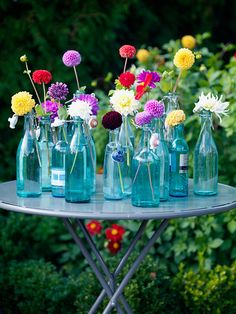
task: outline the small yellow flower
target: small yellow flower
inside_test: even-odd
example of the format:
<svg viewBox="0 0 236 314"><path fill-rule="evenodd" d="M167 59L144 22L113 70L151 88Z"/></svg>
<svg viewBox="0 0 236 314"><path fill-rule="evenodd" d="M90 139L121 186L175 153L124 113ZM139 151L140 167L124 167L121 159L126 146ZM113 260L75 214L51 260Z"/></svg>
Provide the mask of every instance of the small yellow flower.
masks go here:
<svg viewBox="0 0 236 314"><path fill-rule="evenodd" d="M186 35L182 37L181 41L182 45L184 48L193 49L196 45L196 40L193 36L189 35Z"/></svg>
<svg viewBox="0 0 236 314"><path fill-rule="evenodd" d="M20 61L23 62L27 62L28 60L28 59L26 55L22 55L20 58Z"/></svg>
<svg viewBox="0 0 236 314"><path fill-rule="evenodd" d="M139 62L143 63L146 62L150 54L150 52L146 49L139 49L136 55L137 58Z"/></svg>
<svg viewBox="0 0 236 314"><path fill-rule="evenodd" d="M174 57L174 63L176 67L182 70L186 70L191 68L195 61L195 59L194 55L192 51L186 48L182 48L178 50Z"/></svg>
<svg viewBox="0 0 236 314"><path fill-rule="evenodd" d="M35 105L35 101L36 100L32 99L32 95L28 92L24 91L23 92L19 92L12 96L11 102L11 106L12 110L16 115L21 116L28 113L32 110Z"/></svg>
<svg viewBox="0 0 236 314"><path fill-rule="evenodd" d="M173 110L175 111L171 111L167 116L165 122L166 125L171 127L175 126L184 122L186 118L185 114L183 110Z"/></svg>

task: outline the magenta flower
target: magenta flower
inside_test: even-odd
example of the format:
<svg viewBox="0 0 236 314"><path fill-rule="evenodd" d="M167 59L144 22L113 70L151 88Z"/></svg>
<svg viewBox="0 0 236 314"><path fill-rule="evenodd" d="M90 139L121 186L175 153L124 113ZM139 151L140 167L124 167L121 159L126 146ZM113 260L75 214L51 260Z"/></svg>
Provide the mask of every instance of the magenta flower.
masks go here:
<svg viewBox="0 0 236 314"><path fill-rule="evenodd" d="M138 126L142 126L146 124L149 124L150 123L152 119L152 114L151 116L148 112L144 111L142 112L138 112L135 117L135 122Z"/></svg>
<svg viewBox="0 0 236 314"><path fill-rule="evenodd" d="M152 99L148 101L147 101L144 107L144 110L152 116L152 117L159 118L162 116L165 111L165 107L163 103L162 102L158 102L157 100Z"/></svg>
<svg viewBox="0 0 236 314"><path fill-rule="evenodd" d="M92 94L80 94L79 96L74 98L74 100L79 99L79 100L87 102L90 105L92 112L93 115L97 115L97 113L99 109L98 103L98 99Z"/></svg>
<svg viewBox="0 0 236 314"><path fill-rule="evenodd" d="M79 52L75 50L69 50L65 52L62 59L64 64L68 67L74 67L80 64L81 60L81 56Z"/></svg>
<svg viewBox="0 0 236 314"><path fill-rule="evenodd" d="M59 100L65 100L67 95L69 92L67 85L61 82L57 82L53 84L52 83L48 90L48 93L51 98L61 101Z"/></svg>
<svg viewBox="0 0 236 314"><path fill-rule="evenodd" d="M137 76L137 80L139 84L144 83L148 74L151 74L152 76L152 78L149 84L147 85L151 88L155 88L156 86L155 82L156 83L160 82L161 78L161 75L158 73L154 71L148 71L144 70Z"/></svg>
<svg viewBox="0 0 236 314"><path fill-rule="evenodd" d="M47 101L42 103L42 106L46 113L50 113L50 118L52 122L53 122L56 117L58 117L58 110L61 105L62 107L62 104L52 101L48 100Z"/></svg>

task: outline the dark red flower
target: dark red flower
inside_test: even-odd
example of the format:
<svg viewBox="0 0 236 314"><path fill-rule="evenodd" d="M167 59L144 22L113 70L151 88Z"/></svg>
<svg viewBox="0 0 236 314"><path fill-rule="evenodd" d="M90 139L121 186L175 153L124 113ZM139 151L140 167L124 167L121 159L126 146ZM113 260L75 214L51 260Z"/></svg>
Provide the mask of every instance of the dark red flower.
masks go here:
<svg viewBox="0 0 236 314"><path fill-rule="evenodd" d="M133 73L129 72L124 72L126 73L122 73L119 77L120 84L124 86L125 87L130 88L130 86L134 83L135 79L135 75Z"/></svg>
<svg viewBox="0 0 236 314"><path fill-rule="evenodd" d="M135 56L136 52L136 48L134 46L128 45L124 45L120 47L119 52L120 56L123 58L133 58Z"/></svg>
<svg viewBox="0 0 236 314"><path fill-rule="evenodd" d="M109 240L108 245L107 247L111 254L116 254L121 248L121 242L117 241L110 241Z"/></svg>
<svg viewBox="0 0 236 314"><path fill-rule="evenodd" d="M105 232L106 234L106 238L111 241L116 242L120 242L122 239L125 232L125 229L123 227L116 224L114 224L110 227L112 228L107 228Z"/></svg>
<svg viewBox="0 0 236 314"><path fill-rule="evenodd" d="M145 81L142 83L138 85L137 84L136 90L136 94L135 99L138 100L149 90L149 85L152 79L152 74L150 73L149 72L146 76Z"/></svg>
<svg viewBox="0 0 236 314"><path fill-rule="evenodd" d="M236 59L236 51L234 54L234 58Z"/></svg>
<svg viewBox="0 0 236 314"><path fill-rule="evenodd" d="M94 236L96 234L100 234L101 230L102 230L102 226L100 222L96 220L91 220L86 226L87 230L89 231L90 235Z"/></svg>
<svg viewBox="0 0 236 314"><path fill-rule="evenodd" d="M102 119L102 124L104 128L111 130L113 130L121 126L122 122L122 118L121 114L115 111L110 111L105 114Z"/></svg>
<svg viewBox="0 0 236 314"><path fill-rule="evenodd" d="M33 81L38 84L43 84L41 83L47 84L52 80L52 76L50 72L46 70L37 70L33 72L32 77Z"/></svg>

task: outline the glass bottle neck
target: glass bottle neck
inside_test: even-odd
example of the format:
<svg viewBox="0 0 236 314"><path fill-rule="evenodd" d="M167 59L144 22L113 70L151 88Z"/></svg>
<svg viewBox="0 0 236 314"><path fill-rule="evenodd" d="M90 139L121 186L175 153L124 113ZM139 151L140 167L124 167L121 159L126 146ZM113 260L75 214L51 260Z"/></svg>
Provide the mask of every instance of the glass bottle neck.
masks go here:
<svg viewBox="0 0 236 314"><path fill-rule="evenodd" d="M64 124L57 127L57 140L60 141L67 141L67 138L66 125Z"/></svg>
<svg viewBox="0 0 236 314"><path fill-rule="evenodd" d="M183 124L179 124L179 125L174 126L174 138L184 138L184 128Z"/></svg>
<svg viewBox="0 0 236 314"><path fill-rule="evenodd" d="M199 114L201 121L202 128L203 126L204 128L209 130L210 131L211 131L212 123L212 114L210 112L206 111L203 112Z"/></svg>
<svg viewBox="0 0 236 314"><path fill-rule="evenodd" d="M118 128L114 130L110 130L109 133L109 143L117 143L118 141L119 132L119 128Z"/></svg>
<svg viewBox="0 0 236 314"><path fill-rule="evenodd" d="M49 117L45 118L46 117L42 117L40 121L40 140L45 139L48 141L51 141L51 122Z"/></svg>
<svg viewBox="0 0 236 314"><path fill-rule="evenodd" d="M150 129L146 126L144 126L143 129L143 148L148 149L150 148L150 135L151 137Z"/></svg>
<svg viewBox="0 0 236 314"><path fill-rule="evenodd" d="M34 125L34 118L32 114L30 113L29 113L25 115L24 118L24 131L31 131L33 129Z"/></svg>
<svg viewBox="0 0 236 314"><path fill-rule="evenodd" d="M164 97L163 100L166 105L166 114L174 110L179 109L178 97L176 93L168 93L167 96Z"/></svg>
<svg viewBox="0 0 236 314"><path fill-rule="evenodd" d="M162 119L160 118L156 118L155 117L154 122L153 132L159 134L159 138L162 140L164 140L164 124Z"/></svg>
<svg viewBox="0 0 236 314"><path fill-rule="evenodd" d="M128 118L127 116L123 116L122 119L122 124L120 128L119 137L119 143L123 146L132 146L132 141L131 143L130 137L128 125Z"/></svg>

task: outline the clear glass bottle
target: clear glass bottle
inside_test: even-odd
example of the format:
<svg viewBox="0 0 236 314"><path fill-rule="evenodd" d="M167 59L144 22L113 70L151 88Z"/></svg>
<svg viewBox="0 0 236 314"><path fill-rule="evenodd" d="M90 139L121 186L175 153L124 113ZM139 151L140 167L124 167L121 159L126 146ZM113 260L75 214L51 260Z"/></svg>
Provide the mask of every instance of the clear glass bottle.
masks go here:
<svg viewBox="0 0 236 314"><path fill-rule="evenodd" d="M130 123L130 120L128 116L127 118L127 122L126 120L128 132L130 140L133 146L134 149L135 146L135 138L134 133L132 127Z"/></svg>
<svg viewBox="0 0 236 314"><path fill-rule="evenodd" d="M160 201L167 201L169 197L169 153L167 144L164 138L164 124L162 118L155 118L153 122L153 132L157 134L158 134L159 140L159 144L154 151L157 156L159 157L160 161Z"/></svg>
<svg viewBox="0 0 236 314"><path fill-rule="evenodd" d="M88 161L89 163L89 169L91 178L90 183L91 181L91 188L90 186L91 192L91 193L95 193L96 191L96 149L93 137L91 133L91 131L87 123L84 123L84 127L88 145L89 154L88 158L89 157Z"/></svg>
<svg viewBox="0 0 236 314"><path fill-rule="evenodd" d="M147 125L143 127L144 138L143 136L143 149L134 156L132 162L132 194L131 198L133 206L144 207L158 207L160 200L160 162L159 158L150 148L150 130Z"/></svg>
<svg viewBox="0 0 236 314"><path fill-rule="evenodd" d="M51 128L50 123L51 125L50 117L42 117L40 121L40 128L39 145L41 154L42 164L42 191L51 191L51 174L52 154L52 147L53 149L52 135Z"/></svg>
<svg viewBox="0 0 236 314"><path fill-rule="evenodd" d="M212 112L204 110L199 115L201 119L201 129L194 151L194 193L200 195L213 195L217 194L218 178L218 153L216 145L212 135Z"/></svg>
<svg viewBox="0 0 236 314"><path fill-rule="evenodd" d="M117 151L118 147L118 143L119 129L109 130L109 141L105 148L105 152L103 168L103 191L105 199L111 199L116 200L124 198L124 186L121 168L122 170L123 163L113 159L113 154Z"/></svg>
<svg viewBox="0 0 236 314"><path fill-rule="evenodd" d="M165 114L164 119L168 113L174 110L178 110L179 109L179 105L178 98L177 94L173 92L169 92L166 96L163 97L162 101L164 102L165 106ZM173 132L173 128L168 127L170 126L165 125L165 134L164 132L165 139L169 149L173 140L174 136Z"/></svg>
<svg viewBox="0 0 236 314"><path fill-rule="evenodd" d="M119 144L124 154L124 162L122 165L122 174L124 185L124 193L127 197L131 195L132 185L132 167L131 167L134 151L133 145L130 138L128 130L128 118L127 116L123 116L123 120L122 124L120 128L119 137Z"/></svg>
<svg viewBox="0 0 236 314"><path fill-rule="evenodd" d="M65 165L66 165L65 179L65 198L67 202L73 202L77 203L84 202L89 202L91 197L91 193L90 189L91 183L90 172L88 164L89 155L87 140L84 131L83 124L83 120L78 117L73 117L74 128L74 132L71 141L70 145L67 146Z"/></svg>
<svg viewBox="0 0 236 314"><path fill-rule="evenodd" d="M188 195L188 156L189 150L188 145L184 137L184 127L182 123L178 125L173 127L174 133L174 138L169 151L170 153L170 185L169 187L170 191L170 195L176 197L184 197Z"/></svg>
<svg viewBox="0 0 236 314"><path fill-rule="evenodd" d="M16 181L17 195L21 197L40 197L42 189L41 174L41 157L40 152L36 138L34 127L34 116L30 113L24 116L24 134L18 146L16 158Z"/></svg>
<svg viewBox="0 0 236 314"><path fill-rule="evenodd" d="M57 197L64 197L65 195L65 160L67 145L67 140L66 125L64 124L62 125L57 127L57 143L53 146L52 153L52 159L51 178L52 196Z"/></svg>

